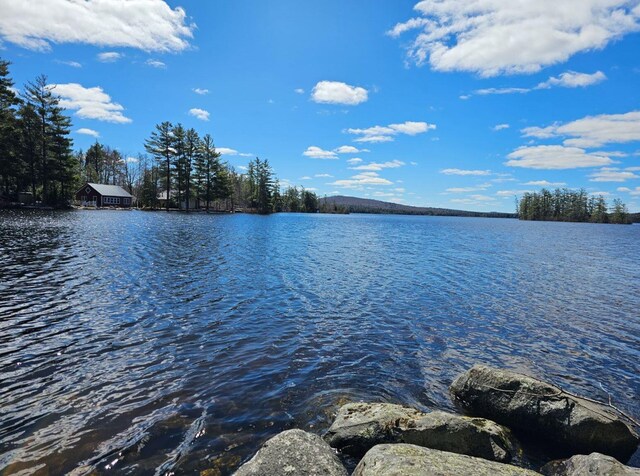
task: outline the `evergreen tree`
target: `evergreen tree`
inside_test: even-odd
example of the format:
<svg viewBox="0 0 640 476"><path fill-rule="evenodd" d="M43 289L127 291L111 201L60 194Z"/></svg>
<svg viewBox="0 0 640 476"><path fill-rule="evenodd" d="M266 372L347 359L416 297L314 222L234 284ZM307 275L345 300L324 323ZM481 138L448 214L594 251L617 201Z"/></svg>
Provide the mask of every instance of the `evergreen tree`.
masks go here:
<svg viewBox="0 0 640 476"><path fill-rule="evenodd" d="M173 127L170 122L163 122L160 124L156 125L156 130L152 132L151 137L145 141L145 150L157 160L160 165L164 165L164 171L166 183L166 209L169 210L171 195L171 172L172 160L175 154L173 147L173 136L172 131Z"/></svg>
<svg viewBox="0 0 640 476"><path fill-rule="evenodd" d="M13 82L9 75L9 62L0 59L0 177L3 183L4 192L8 197L12 187L19 187L18 181L24 164L20 159L19 149L18 134L19 127L16 109L20 102L13 88Z"/></svg>

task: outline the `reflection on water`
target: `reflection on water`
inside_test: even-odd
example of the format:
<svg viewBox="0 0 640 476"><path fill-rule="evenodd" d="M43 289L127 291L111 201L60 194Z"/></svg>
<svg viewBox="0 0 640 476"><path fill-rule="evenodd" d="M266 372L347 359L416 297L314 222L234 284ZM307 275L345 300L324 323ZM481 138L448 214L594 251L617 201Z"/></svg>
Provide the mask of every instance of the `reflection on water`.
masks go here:
<svg viewBox="0 0 640 476"><path fill-rule="evenodd" d="M269 217L101 211L53 213L1 212L0 224L0 474L59 474L79 468L78 473L164 474L169 471L192 474L211 467L227 474L253 453L266 438L292 426L323 432L338 405L349 400L391 401L428 409L453 409L446 389L455 375L478 361L528 371L575 391L606 399L601 384L628 413L640 415L640 226L520 222L513 220L350 215L346 216L275 215Z"/></svg>

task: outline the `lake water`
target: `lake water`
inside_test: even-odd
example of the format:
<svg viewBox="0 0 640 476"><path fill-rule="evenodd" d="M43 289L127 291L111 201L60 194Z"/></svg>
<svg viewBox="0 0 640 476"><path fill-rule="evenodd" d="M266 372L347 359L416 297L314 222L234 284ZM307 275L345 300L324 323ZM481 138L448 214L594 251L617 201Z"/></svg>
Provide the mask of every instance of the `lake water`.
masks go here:
<svg viewBox="0 0 640 476"><path fill-rule="evenodd" d="M271 216L145 213L137 211L13 212L0 212L0 474L61 474L83 465L100 474L193 474L212 468L211 474L227 474L257 450L263 441L281 430L296 427L323 433L340 403L353 400L398 402L424 409L454 410L446 389L455 376L477 362L526 371L580 393L606 401L608 391L619 408L640 418L640 226L523 222L517 220L396 216L279 214Z"/></svg>

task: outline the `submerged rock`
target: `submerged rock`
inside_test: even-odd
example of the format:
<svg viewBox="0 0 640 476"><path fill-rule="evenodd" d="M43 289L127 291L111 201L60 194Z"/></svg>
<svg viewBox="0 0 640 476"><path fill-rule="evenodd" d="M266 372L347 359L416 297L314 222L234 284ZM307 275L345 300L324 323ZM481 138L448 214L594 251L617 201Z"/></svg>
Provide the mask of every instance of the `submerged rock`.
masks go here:
<svg viewBox="0 0 640 476"><path fill-rule="evenodd" d="M600 476L640 476L640 468L634 468L624 465L612 457L597 453L593 453L589 455L577 455L565 460L553 461L542 467L541 473L547 476L581 476L585 475Z"/></svg>
<svg viewBox="0 0 640 476"><path fill-rule="evenodd" d="M353 476L434 476L457 475L492 476L534 476L538 474L532 471L514 466L469 456L406 444L383 444L376 446L367 452L354 471Z"/></svg>
<svg viewBox="0 0 640 476"><path fill-rule="evenodd" d="M306 476L347 476L347 471L337 457L334 451L319 436L297 429L282 432L267 441L251 460L241 466L235 474L237 476L291 476L295 475Z"/></svg>
<svg viewBox="0 0 640 476"><path fill-rule="evenodd" d="M638 435L616 414L609 407L567 394L557 387L526 375L482 366L476 366L459 376L450 387L450 391L455 401L470 414L492 419L511 428L516 429L554 444L558 450L564 450L570 454L599 452L614 456L624 461L628 460L638 447Z"/></svg>
<svg viewBox="0 0 640 476"><path fill-rule="evenodd" d="M439 411L428 413L424 413L414 409L386 403L351 403L341 407L333 423L325 436L330 445L348 454L360 457L377 444L386 443L406 443L504 462L511 461L518 446L508 430L492 421L481 418L472 418L455 415Z"/></svg>

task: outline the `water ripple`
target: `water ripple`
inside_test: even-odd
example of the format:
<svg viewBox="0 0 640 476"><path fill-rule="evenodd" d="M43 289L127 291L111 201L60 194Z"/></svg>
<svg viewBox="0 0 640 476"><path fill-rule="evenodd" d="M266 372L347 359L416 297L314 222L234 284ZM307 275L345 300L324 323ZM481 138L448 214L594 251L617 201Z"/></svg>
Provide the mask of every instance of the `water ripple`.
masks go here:
<svg viewBox="0 0 640 476"><path fill-rule="evenodd" d="M190 474L213 467L227 475L274 433L295 426L322 433L339 405L350 400L392 401L426 409L453 409L447 390L453 377L477 361L524 370L550 379L571 390L606 399L605 388L624 411L640 415L640 317L640 227L421 217L276 215L268 217L102 211L58 213L0 212L0 474L120 473L133 475Z"/></svg>

